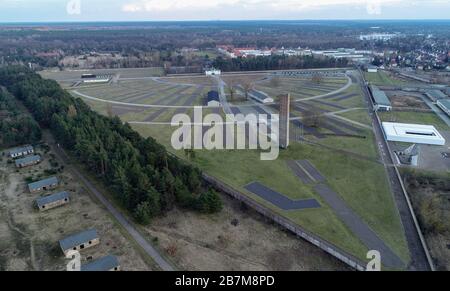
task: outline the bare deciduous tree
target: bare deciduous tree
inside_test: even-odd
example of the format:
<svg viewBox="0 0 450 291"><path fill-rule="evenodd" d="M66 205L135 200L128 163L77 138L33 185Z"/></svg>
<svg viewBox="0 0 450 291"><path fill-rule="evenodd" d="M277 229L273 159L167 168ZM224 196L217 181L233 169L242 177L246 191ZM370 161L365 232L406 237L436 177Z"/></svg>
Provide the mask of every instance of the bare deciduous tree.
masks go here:
<svg viewBox="0 0 450 291"><path fill-rule="evenodd" d="M274 77L270 79L270 83L271 87L277 88L281 86L281 79L278 77Z"/></svg>
<svg viewBox="0 0 450 291"><path fill-rule="evenodd" d="M323 76L320 74L314 74L312 77L312 82L318 84L322 83L323 79Z"/></svg>
<svg viewBox="0 0 450 291"><path fill-rule="evenodd" d="M234 99L236 91L235 84L233 80L229 81L228 84L227 89L230 96L230 100L233 101L234 101Z"/></svg>
<svg viewBox="0 0 450 291"><path fill-rule="evenodd" d="M320 111L316 109L312 109L305 112L302 119L304 124L309 127L313 127L316 128L320 127L322 123L323 117Z"/></svg>
<svg viewBox="0 0 450 291"><path fill-rule="evenodd" d="M249 93L250 93L252 89L253 91L254 83L249 80L244 80L242 83L242 87L244 91L245 97L248 101L249 97Z"/></svg>

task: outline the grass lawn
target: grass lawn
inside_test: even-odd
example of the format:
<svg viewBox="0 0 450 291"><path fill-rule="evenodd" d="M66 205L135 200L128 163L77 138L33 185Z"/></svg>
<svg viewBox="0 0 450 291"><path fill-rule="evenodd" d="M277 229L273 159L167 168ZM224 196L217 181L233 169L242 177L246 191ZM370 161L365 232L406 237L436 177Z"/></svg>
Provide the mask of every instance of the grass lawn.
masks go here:
<svg viewBox="0 0 450 291"><path fill-rule="evenodd" d="M289 150L281 152L280 158L275 161L260 161L259 151L198 151L197 156L193 162L206 172L218 178L283 215L291 219L306 229L339 246L349 252L363 259L366 249L364 245L348 230L327 205L322 202L323 208L317 210L299 211L283 211L269 204L253 194L246 192L243 186L254 181L258 181L294 199L303 198L312 198L321 199L310 186L302 184L286 165L287 160L309 159L327 178L329 185L342 196L349 206L355 210L400 257L407 261L409 260L407 247L399 217L388 184L384 167L380 164L369 161L359 159L316 146L301 144L293 144ZM170 150L170 137L172 130L169 126L156 126L134 125L133 127L144 136L152 136L165 145ZM176 152L180 157L184 158L184 153ZM361 152L365 145L360 144ZM369 152L375 150L371 148Z"/></svg>
<svg viewBox="0 0 450 291"><path fill-rule="evenodd" d="M364 124L369 125L371 125L371 121L369 115L368 117L367 109L361 109L359 110L355 110L343 113L339 113L338 115L351 120Z"/></svg>
<svg viewBox="0 0 450 291"><path fill-rule="evenodd" d="M389 112L380 112L379 115L382 121L389 122L409 123L416 124L422 124L431 125L435 126L438 130L449 130L449 127L434 113L410 112L402 112L393 111Z"/></svg>
<svg viewBox="0 0 450 291"><path fill-rule="evenodd" d="M260 161L260 151L247 150L243 151L196 151L196 157L192 162L198 166L207 173L220 179L226 183L305 228L345 250L364 260L367 249L359 239L340 221L330 207L322 201L321 197L314 192L312 186L302 184L286 165L286 161L306 159L312 162L327 179L330 187L335 190L358 215L406 262L410 260L402 225L387 181L385 169L381 164L359 158L315 145L294 143L289 149L281 152L279 159L272 161ZM271 188L293 199L314 198L321 202L322 208L318 209L302 211L283 211L255 195L246 191L243 187L253 181L258 181ZM370 130L366 131L368 139L330 137L323 140L324 144L356 153L375 159L377 155L376 145ZM171 146L170 138L174 129L167 125L133 125L134 129L144 136L151 136L167 147L171 151L185 159L183 151L174 151ZM371 124L366 110L348 112L341 115L350 119L364 123ZM339 103L356 107L364 107L363 98L357 96ZM88 101L89 105L101 113L105 112L105 105ZM141 119L147 112L127 115L124 120ZM346 94L358 92L354 86L346 90ZM167 113L162 113L161 118L166 119Z"/></svg>
<svg viewBox="0 0 450 291"><path fill-rule="evenodd" d="M387 86L402 85L406 84L406 82L402 80L391 78L386 72L382 71L378 71L377 73L371 73L365 72L365 79L369 82L374 85L381 86Z"/></svg>
<svg viewBox="0 0 450 291"><path fill-rule="evenodd" d="M375 138L372 131L368 129L364 129L364 131L360 134L366 136L365 140L361 138L345 137L328 137L324 139L319 140L318 143L326 145L338 149L348 151L357 154L362 155L368 158L375 160L378 158L378 153L375 142Z"/></svg>

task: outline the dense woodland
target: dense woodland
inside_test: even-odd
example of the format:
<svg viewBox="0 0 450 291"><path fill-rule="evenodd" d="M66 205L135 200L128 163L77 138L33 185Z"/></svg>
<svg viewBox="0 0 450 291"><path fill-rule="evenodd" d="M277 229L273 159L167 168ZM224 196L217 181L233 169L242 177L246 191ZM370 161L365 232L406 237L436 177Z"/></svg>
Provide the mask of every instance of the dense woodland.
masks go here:
<svg viewBox="0 0 450 291"><path fill-rule="evenodd" d="M21 108L14 96L9 93L4 87L0 87L0 148L7 148L20 145L34 143L38 142L41 138L41 131L39 126L31 116Z"/></svg>
<svg viewBox="0 0 450 291"><path fill-rule="evenodd" d="M75 99L54 81L42 79L39 75L23 67L5 67L0 70L0 85L4 86L27 106L42 127L50 128L58 142L75 155L81 163L85 164L91 172L101 178L118 199L135 217L140 223L147 223L154 217L168 211L177 205L207 213L211 213L220 210L222 206L220 198L217 193L212 190L205 190L202 184L201 173L199 169L195 168L168 154L164 147L151 138L144 139L127 124L123 124L118 117L112 118L102 116L92 110L80 99Z"/></svg>

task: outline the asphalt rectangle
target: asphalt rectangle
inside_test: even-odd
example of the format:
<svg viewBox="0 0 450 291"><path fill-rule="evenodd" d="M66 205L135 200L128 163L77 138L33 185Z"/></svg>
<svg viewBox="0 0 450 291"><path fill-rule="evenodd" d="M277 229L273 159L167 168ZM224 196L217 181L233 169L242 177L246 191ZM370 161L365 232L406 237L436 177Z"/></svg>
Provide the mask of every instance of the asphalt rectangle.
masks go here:
<svg viewBox="0 0 450 291"><path fill-rule="evenodd" d="M288 166L299 179L305 184L313 184L314 182L308 175L296 162L291 160L292 161L287 161L287 164Z"/></svg>
<svg viewBox="0 0 450 291"><path fill-rule="evenodd" d="M284 210L295 210L312 209L316 209L321 207L320 203L315 199L296 200L292 200L289 198L263 185L258 182L254 182L244 187L245 189L258 196L269 202L274 205Z"/></svg>
<svg viewBox="0 0 450 291"><path fill-rule="evenodd" d="M296 162L306 171L318 182L325 182L326 180L326 179L308 160L301 160Z"/></svg>

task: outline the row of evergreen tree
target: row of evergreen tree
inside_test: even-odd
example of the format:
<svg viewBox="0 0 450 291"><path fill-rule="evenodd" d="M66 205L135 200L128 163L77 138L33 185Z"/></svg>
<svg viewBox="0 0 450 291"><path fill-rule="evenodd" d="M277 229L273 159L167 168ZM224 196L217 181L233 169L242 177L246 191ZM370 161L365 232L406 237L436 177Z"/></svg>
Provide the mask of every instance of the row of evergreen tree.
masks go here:
<svg viewBox="0 0 450 291"><path fill-rule="evenodd" d="M75 155L81 163L85 164L91 172L102 179L116 197L135 217L141 223L148 223L152 218L173 208L175 204L187 208L209 213L220 211L222 203L217 193L212 190L206 190L202 182L200 170L188 164L169 154L164 147L151 138L144 139L127 124L123 124L118 117L111 118L103 116L91 110L88 105L80 99L75 99L54 81L44 79L39 75L23 67L7 67L0 70L0 84L4 86L25 104L32 113L37 121L44 127L50 128L58 142Z"/></svg>

